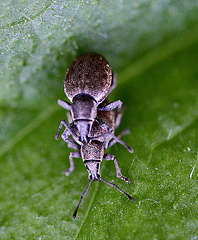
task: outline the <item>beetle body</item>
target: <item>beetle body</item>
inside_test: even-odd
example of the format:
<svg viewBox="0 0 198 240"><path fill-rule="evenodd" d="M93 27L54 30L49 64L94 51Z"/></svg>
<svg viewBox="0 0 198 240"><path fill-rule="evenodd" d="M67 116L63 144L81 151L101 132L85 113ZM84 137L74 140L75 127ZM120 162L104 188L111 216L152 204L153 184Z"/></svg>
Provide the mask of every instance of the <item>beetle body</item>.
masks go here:
<svg viewBox="0 0 198 240"><path fill-rule="evenodd" d="M66 75L64 83L64 90L65 94L70 101L71 105L64 101L58 99L58 104L71 112L72 122L73 126L71 127L76 127L80 135L82 141L87 142L87 138L91 130L94 121L97 115L97 111L109 111L117 107L119 110L123 103L119 100L118 100L100 108L99 105L103 102L110 92L114 89L116 80L112 81L112 73L111 68L106 59L99 55L95 53L88 53L81 56L74 60L68 69Z"/></svg>
<svg viewBox="0 0 198 240"><path fill-rule="evenodd" d="M112 139L112 136L107 135L105 136L106 131L102 128L101 123L101 122L94 121L90 134L90 140L87 142L80 142L80 154L87 169L89 174L89 179L94 180L100 180L100 166L102 161L104 157L104 152L106 147L107 148L111 139ZM112 130L111 134L114 134L115 126L115 120L116 112L112 111L108 111L104 112L98 111L97 116L101 121L109 126ZM79 138L73 136L74 140L79 143ZM108 102L106 101L101 105L103 105Z"/></svg>
<svg viewBox="0 0 198 240"><path fill-rule="evenodd" d="M89 183L82 196L79 203L73 216L75 218L79 207L83 197L86 193L92 181L102 181L112 186L116 187L119 191L123 193L133 202L133 198L122 190L116 185L106 181L101 178L100 170L100 166L103 159L108 160L113 160L116 168L117 176L127 182L130 182L127 178L122 175L116 159L114 155L108 153L104 154L105 149L112 146L114 143L118 142L125 146L128 150L128 151L132 152L134 151L118 138L127 133L122 134L115 138L114 132L115 128L119 126L120 120L120 116L121 114L111 110L112 111L106 111L104 112L98 111L96 116L100 119L100 123L96 119L92 126L89 137L87 142L82 142L77 129L74 129L72 136L75 141L78 145L73 144L69 143L68 146L78 150L78 152L71 152L69 157L70 163L70 168L62 172L66 175L69 175L74 169L73 157L78 158L82 157L82 159L86 167L89 174ZM109 126L112 131L110 132L106 130L103 126L103 124ZM70 113L68 113L68 118L69 122L73 120ZM67 128L66 128L62 135L63 140L65 140L65 131L67 132ZM102 105L106 105L105 101Z"/></svg>
<svg viewBox="0 0 198 240"><path fill-rule="evenodd" d="M75 96L80 95L86 95L90 96L90 99L93 99L99 104L106 98L109 93L111 87L112 81L112 75L111 68L108 63L106 59L99 55L94 53L88 53L81 56L74 60L68 69L66 75L64 83L64 88L65 94L70 101L73 102Z"/></svg>

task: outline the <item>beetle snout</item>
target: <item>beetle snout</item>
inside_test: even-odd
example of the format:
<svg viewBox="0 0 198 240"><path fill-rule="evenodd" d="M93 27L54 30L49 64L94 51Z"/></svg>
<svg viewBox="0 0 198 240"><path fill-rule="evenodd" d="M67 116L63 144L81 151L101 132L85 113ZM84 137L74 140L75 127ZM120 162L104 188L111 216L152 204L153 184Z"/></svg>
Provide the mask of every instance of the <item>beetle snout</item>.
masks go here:
<svg viewBox="0 0 198 240"><path fill-rule="evenodd" d="M95 181L99 181L101 177L101 175L97 173L95 174L93 174L89 175L89 179Z"/></svg>
<svg viewBox="0 0 198 240"><path fill-rule="evenodd" d="M87 137L89 134L91 129L92 123L92 121L86 120L78 120L76 121L75 122L76 126L80 135L82 143L83 142L87 142Z"/></svg>
<svg viewBox="0 0 198 240"><path fill-rule="evenodd" d="M85 165L88 171L89 175L89 179L95 181L99 181L101 177L100 172L100 161L88 160L89 161L85 161Z"/></svg>

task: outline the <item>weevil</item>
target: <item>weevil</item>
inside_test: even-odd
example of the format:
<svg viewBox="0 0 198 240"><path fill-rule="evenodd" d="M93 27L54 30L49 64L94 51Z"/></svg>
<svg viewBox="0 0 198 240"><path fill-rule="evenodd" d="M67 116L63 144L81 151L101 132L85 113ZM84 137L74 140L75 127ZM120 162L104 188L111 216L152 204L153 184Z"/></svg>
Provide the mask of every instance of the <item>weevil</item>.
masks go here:
<svg viewBox="0 0 198 240"><path fill-rule="evenodd" d="M115 101L108 104L104 106L98 107L106 98L111 91L115 88L116 83L116 79L111 76L113 76L110 65L104 57L95 53L87 53L79 57L72 62L67 71L64 83L64 91L71 104L65 101L59 99L58 104L67 110L71 112L72 121L70 125L64 126L68 128L68 134L74 130L74 127L78 129L82 142L87 142L87 137L89 134L93 123L97 115L97 111L108 111L112 110L116 108L121 109L122 103L120 100Z"/></svg>
<svg viewBox="0 0 198 240"><path fill-rule="evenodd" d="M116 185L101 178L100 171L100 167L102 160L113 160L114 162L117 174L117 177L122 179L127 182L131 182L127 178L122 175L116 159L114 155L108 153L104 154L104 150L118 142L127 148L129 152L133 153L133 149L120 140L121 136L122 136L128 133L128 131L123 131L117 138L114 134L114 130L119 126L121 118L121 114L114 111L106 111L104 112L98 111L97 115L101 120L101 122L95 121L94 122L88 138L88 142L82 142L80 136L77 130L71 134L76 143L71 140L70 144L67 142L69 147L70 147L79 151L74 152L70 152L69 157L70 164L70 168L64 171L63 173L68 176L75 168L73 158L78 158L82 157L84 163L86 167L89 174L89 182L81 197L76 209L73 215L73 218L76 218L76 215L79 208L82 200L88 190L90 185L92 181L102 181L106 183L111 186L116 187L120 192L124 194L132 201L135 201L132 197L121 189ZM108 124L111 128L113 132L110 133L104 130L101 126L103 123ZM66 130L67 133L67 127L61 136L64 140L65 139L64 135ZM69 123L72 119L70 113L68 113ZM60 128L59 127L57 134L58 139L60 132Z"/></svg>

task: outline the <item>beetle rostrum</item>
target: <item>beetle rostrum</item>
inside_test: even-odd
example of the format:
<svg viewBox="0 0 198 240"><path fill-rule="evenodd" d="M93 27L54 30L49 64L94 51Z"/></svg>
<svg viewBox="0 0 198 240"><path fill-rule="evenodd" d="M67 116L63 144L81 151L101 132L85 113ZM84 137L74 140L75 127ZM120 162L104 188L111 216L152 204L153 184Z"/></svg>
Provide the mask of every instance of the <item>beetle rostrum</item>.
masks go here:
<svg viewBox="0 0 198 240"><path fill-rule="evenodd" d="M84 163L87 169L89 176L89 182L81 197L73 216L75 218L79 207L83 198L88 190L90 185L92 181L102 181L109 185L117 188L120 192L124 194L132 201L134 201L132 197L121 189L115 184L109 182L101 178L100 167L102 160L113 160L114 162L117 174L117 177L122 179L127 182L129 182L129 180L121 174L121 171L118 165L118 163L114 155L108 153L104 153L105 149L113 145L118 142L127 148L128 151L132 153L134 151L120 139L123 135L128 134L128 130L123 132L116 137L114 134L114 130L119 126L121 118L121 113L118 111L114 111L97 111L97 118L101 119L99 123L96 119L93 123L87 142L82 141L78 130L74 128L72 134L73 140L69 140L71 142L68 142L68 138L67 139L68 146L78 151L75 152L71 152L69 156L70 164L70 168L64 171L63 173L68 176L75 168L73 158L78 158L82 157ZM111 133L103 128L103 124L105 124L112 129ZM65 141L65 135L67 135L68 128L67 127L61 136ZM72 120L71 113L68 113L68 119L70 123ZM98 107L104 107L102 106L108 103L106 101ZM58 138L60 133L60 129L58 129L57 138Z"/></svg>
<svg viewBox="0 0 198 240"><path fill-rule="evenodd" d="M71 124L66 126L71 135L74 128L76 128L79 132L82 142L87 142L87 138L91 130L94 121L97 115L97 111L109 111L116 108L120 109L123 103L119 100L110 103L102 107L98 107L105 99L108 95L115 87L115 80L116 79L112 80L112 73L111 68L109 64L105 58L95 53L88 53L78 57L75 61L73 61L67 71L64 83L64 91L66 96L70 100L71 104L59 99L58 104L67 110L71 111L72 120Z"/></svg>

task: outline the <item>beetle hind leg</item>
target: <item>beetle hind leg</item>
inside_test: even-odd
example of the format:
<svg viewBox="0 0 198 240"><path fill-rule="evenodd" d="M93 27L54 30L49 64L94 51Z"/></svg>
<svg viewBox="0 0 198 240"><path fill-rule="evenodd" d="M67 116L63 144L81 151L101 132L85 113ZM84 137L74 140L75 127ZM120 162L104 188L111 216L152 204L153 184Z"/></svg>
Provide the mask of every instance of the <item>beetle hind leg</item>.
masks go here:
<svg viewBox="0 0 198 240"><path fill-rule="evenodd" d="M80 158L80 153L78 152L70 152L69 157L70 165L69 169L64 170L62 173L64 175L69 176L71 173L75 168L74 161L73 160L74 156L76 158Z"/></svg>
<svg viewBox="0 0 198 240"><path fill-rule="evenodd" d="M121 174L121 171L118 165L118 163L114 155L108 153L103 155L105 156L103 158L106 160L113 160L114 162L117 174L117 177L120 178L126 182L130 183L129 179L125 177Z"/></svg>

